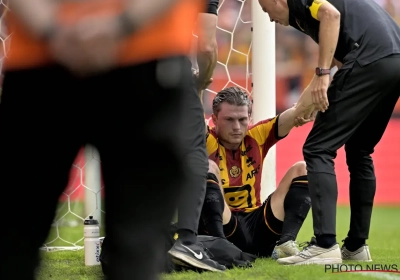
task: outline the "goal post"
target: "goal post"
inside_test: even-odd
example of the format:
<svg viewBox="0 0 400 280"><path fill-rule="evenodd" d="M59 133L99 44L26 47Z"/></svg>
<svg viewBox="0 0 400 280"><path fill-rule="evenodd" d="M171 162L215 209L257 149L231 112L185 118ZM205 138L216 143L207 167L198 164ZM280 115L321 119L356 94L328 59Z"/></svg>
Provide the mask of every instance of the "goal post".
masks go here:
<svg viewBox="0 0 400 280"><path fill-rule="evenodd" d="M91 216L98 221L100 226L102 226L102 208L101 201L102 203L101 194L102 187L101 176L101 163L99 153L96 147L95 148L93 145L87 144L84 149L85 164L84 171L84 186L85 190L84 199L85 218Z"/></svg>
<svg viewBox="0 0 400 280"><path fill-rule="evenodd" d="M252 87L253 106L252 115L254 123L275 116L276 112L276 75L275 64L276 66L275 49L275 24L271 22L269 16L263 12L257 0L251 0L252 28ZM263 201L275 190L276 182L276 147L274 146L269 150L264 162L262 174L261 189L261 200Z"/></svg>

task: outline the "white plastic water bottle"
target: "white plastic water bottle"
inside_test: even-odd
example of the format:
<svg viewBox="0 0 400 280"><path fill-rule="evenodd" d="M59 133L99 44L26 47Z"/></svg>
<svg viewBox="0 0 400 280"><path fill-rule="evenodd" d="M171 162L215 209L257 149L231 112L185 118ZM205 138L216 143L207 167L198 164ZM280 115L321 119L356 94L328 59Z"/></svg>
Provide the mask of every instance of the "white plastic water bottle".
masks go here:
<svg viewBox="0 0 400 280"><path fill-rule="evenodd" d="M100 231L99 224L97 220L93 219L93 216L89 216L89 219L84 220L84 245L85 265L87 266L100 265L100 238L99 240L100 235Z"/></svg>

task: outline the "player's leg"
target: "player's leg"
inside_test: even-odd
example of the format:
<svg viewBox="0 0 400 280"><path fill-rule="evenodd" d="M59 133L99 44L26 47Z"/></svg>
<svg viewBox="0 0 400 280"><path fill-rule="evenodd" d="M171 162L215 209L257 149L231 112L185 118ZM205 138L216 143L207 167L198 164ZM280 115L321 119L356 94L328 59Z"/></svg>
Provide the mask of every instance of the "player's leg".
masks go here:
<svg viewBox="0 0 400 280"><path fill-rule="evenodd" d="M186 170L186 181L182 190L181 196L182 198L178 205L178 238L174 245L169 252L173 257L174 262L187 264L192 267L214 271L224 269L223 267L209 258L202 248L197 245L197 232L199 225L200 216L204 201L207 181L208 163L208 158L206 149L205 128L204 113L201 101L196 90L195 84L193 79L187 82L188 87L183 100L183 113L180 126L183 136L183 150L185 162L184 166ZM191 251L202 253L203 259L198 259ZM191 64L188 58L185 64L191 70Z"/></svg>
<svg viewBox="0 0 400 280"><path fill-rule="evenodd" d="M127 279L155 279L165 259L163 232L168 229L177 205L181 191L185 182L185 172L183 159L181 125L180 127L182 98L187 94L185 84L191 77L190 69L184 67L183 58L171 58L116 70L107 76L98 78L92 85L97 89L96 95L103 99L100 108L113 114L102 115L94 143L99 149L104 174L106 207L106 232L110 247L110 279L122 280ZM148 110L143 117L138 110L143 106ZM133 94L135 103L130 102ZM113 92L113 98L110 98L109 92ZM135 104L141 104L135 111ZM173 71L169 69L179 69L182 71Z"/></svg>
<svg viewBox="0 0 400 280"><path fill-rule="evenodd" d="M98 108L100 112L110 112L99 117L92 143L98 148L102 163L105 188L106 235L108 239L110 250L110 262L109 279L136 279L151 280L156 279L166 257L162 254L164 246L163 232L168 228L177 204L179 193L182 187L183 165L178 126L180 115L181 100L183 93L177 83L181 81L182 77L172 75L170 84L161 77L157 78L157 69L161 76L176 73L167 73L168 69L182 69L180 59L163 60L118 69L94 79L91 84L100 101ZM140 109L146 109L145 115L138 113ZM133 95L134 103L130 102Z"/></svg>
<svg viewBox="0 0 400 280"><path fill-rule="evenodd" d="M206 197L204 203L201 215L202 222L201 225L201 231L208 235L226 238L231 242L244 251L247 249L247 239L242 227L241 223L238 218L238 216L232 214L230 209L224 198L224 193L221 183L219 166L213 161L209 159L209 169L207 179Z"/></svg>
<svg viewBox="0 0 400 280"><path fill-rule="evenodd" d="M208 167L208 158L206 149L204 117L204 111L200 99L196 90L194 81L192 78L188 83L188 88L183 101L184 103L183 108L184 108L182 120L180 125L184 139L183 153L185 154L186 182L182 192L183 199L179 202L178 211L178 229L179 239L185 244L193 244L197 242L196 238L201 211L205 196ZM188 58L186 66L191 69L191 64Z"/></svg>
<svg viewBox="0 0 400 280"><path fill-rule="evenodd" d="M277 261L283 264L342 263L340 248L336 242L336 219L337 185L333 159L336 157L337 150L347 142L361 124L373 110L376 106L387 94L387 89L395 87L394 80L398 80L400 75L394 64L389 71L383 61L392 59L385 58L363 67L355 63L350 69L345 65L337 72L328 90L329 108L326 112L318 114L311 131L303 147L303 153L307 166L310 195L312 204L313 221L314 233L316 237L316 244L312 244L305 249L309 255L308 259L300 258L285 258Z"/></svg>
<svg viewBox="0 0 400 280"><path fill-rule="evenodd" d="M310 205L310 200L307 185L306 168L304 162L299 162L290 167L280 182L277 189L266 199L262 206L246 217L246 222L247 226L250 230L252 238L251 244L252 252L261 256L268 257L272 255L275 259L281 257L294 255L299 252L295 242L298 233L309 211Z"/></svg>
<svg viewBox="0 0 400 280"><path fill-rule="evenodd" d="M308 214L311 204L308 186L307 172L305 162L301 161L296 163L289 169L280 182L277 189L271 196L271 205L272 213L275 217L283 222L280 239L276 243L272 257L276 259L287 256L293 255L298 252L295 241L304 221Z"/></svg>
<svg viewBox="0 0 400 280"><path fill-rule="evenodd" d="M0 205L0 213L3 213L2 222L4 226L0 233L0 238L3 242L0 257L0 279L34 279L34 271L39 262L39 248L43 245L51 227L60 195L68 183L70 169L80 145L79 140L82 135L80 124L73 122L71 112L76 104L77 95L69 88L73 82L65 78L67 74L63 71L55 67L41 69L6 72L0 108L0 185L3 190L3 201Z"/></svg>
<svg viewBox="0 0 400 280"><path fill-rule="evenodd" d="M204 228L203 228L209 235L219 237L225 238L223 227L225 225L230 221L231 217L231 212L224 198L223 191L222 187L220 183L220 172L219 168L215 162L211 160L208 160L209 164L209 168L207 178L207 184L206 193L201 215Z"/></svg>
<svg viewBox="0 0 400 280"><path fill-rule="evenodd" d="M368 239L374 198L376 187L376 180L373 162L371 155L376 145L380 140L386 128L399 96L400 79L399 84L380 102L345 145L346 159L350 174L350 202L351 212L350 229L342 250L342 255L344 259L348 259L362 261L370 261L371 259L368 246L366 244L366 239ZM400 63L400 56L392 59L397 63Z"/></svg>

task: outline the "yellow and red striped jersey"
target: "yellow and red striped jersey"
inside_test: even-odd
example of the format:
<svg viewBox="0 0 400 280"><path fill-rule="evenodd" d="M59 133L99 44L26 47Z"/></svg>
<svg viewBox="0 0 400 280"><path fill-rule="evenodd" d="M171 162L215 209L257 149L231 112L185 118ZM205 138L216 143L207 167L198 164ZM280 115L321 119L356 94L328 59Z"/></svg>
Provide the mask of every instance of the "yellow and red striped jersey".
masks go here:
<svg viewBox="0 0 400 280"><path fill-rule="evenodd" d="M214 128L209 128L207 136L207 148L209 159L216 162L220 169L221 179L224 191L225 200L233 211L237 211L252 212L263 204L260 198L261 184L261 173L264 159L269 149L281 139L278 135L278 121L279 115L273 118L261 121L250 127L238 150L231 150L227 149L220 144Z"/></svg>

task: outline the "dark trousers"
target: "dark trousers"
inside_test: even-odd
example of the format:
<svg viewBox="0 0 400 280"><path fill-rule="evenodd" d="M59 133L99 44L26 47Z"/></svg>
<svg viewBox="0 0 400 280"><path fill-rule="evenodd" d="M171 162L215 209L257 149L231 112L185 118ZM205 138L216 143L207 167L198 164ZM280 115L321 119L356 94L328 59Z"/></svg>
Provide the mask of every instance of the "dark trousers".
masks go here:
<svg viewBox="0 0 400 280"><path fill-rule="evenodd" d="M5 191L4 203L0 203L0 209L5 227L0 231L0 240L4 241L0 258L0 279L16 279L27 280L34 279L34 269L39 264L38 249L45 241L54 217L58 200L68 181L70 169L77 152L81 146L90 143L97 147L101 158L105 190L106 233L110 247L110 279L122 280L127 279L157 279L157 273L163 263L164 241L161 233L167 229L177 205L177 198L184 180L183 157L180 126L182 97L186 92L187 83L192 74L183 67L184 58L171 58L135 66L117 69L101 75L78 80L60 67L52 67L12 72L6 72L0 109L0 185Z"/></svg>
<svg viewBox="0 0 400 280"><path fill-rule="evenodd" d="M181 130L183 134L185 160L186 178L187 180L182 190L182 198L178 207L178 228L183 229L190 230L197 233L201 212L205 197L208 168L208 157L206 149L205 124L203 107L197 91L195 87L194 79L190 79L190 86L185 94L183 101L184 106ZM188 58L184 66L191 70L191 63Z"/></svg>
<svg viewBox="0 0 400 280"><path fill-rule="evenodd" d="M345 145L346 159L350 175L350 199L351 213L349 237L368 238L376 184L373 161L371 157L375 147L380 140L386 128L400 94L400 55L392 55L361 68L357 61L351 68L346 65L336 73L328 90L329 108L325 113L318 113L313 127L303 147L303 154L307 165L309 185L312 207L314 230L315 235L328 234L336 234L336 219L337 185L333 161L339 148Z"/></svg>

